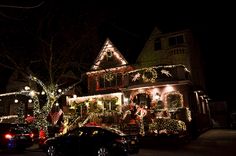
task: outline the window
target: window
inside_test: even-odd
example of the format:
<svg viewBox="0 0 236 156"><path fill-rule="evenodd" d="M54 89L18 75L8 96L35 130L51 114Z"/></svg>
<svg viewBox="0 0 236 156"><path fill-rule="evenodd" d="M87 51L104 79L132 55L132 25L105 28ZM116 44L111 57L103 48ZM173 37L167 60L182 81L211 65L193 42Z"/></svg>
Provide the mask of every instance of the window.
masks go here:
<svg viewBox="0 0 236 156"><path fill-rule="evenodd" d="M182 35L177 35L179 36L170 37L169 40L169 46L173 46L184 43L184 36Z"/></svg>
<svg viewBox="0 0 236 156"><path fill-rule="evenodd" d="M149 109L150 107L151 100L149 95L145 93L141 93L139 94L138 94L135 96L133 102L134 100L134 104L135 103L138 105L147 106Z"/></svg>
<svg viewBox="0 0 236 156"><path fill-rule="evenodd" d="M160 38L156 38L158 39L155 39L154 44L154 49L155 51L160 50L161 50L161 42Z"/></svg>
<svg viewBox="0 0 236 156"><path fill-rule="evenodd" d="M168 109L175 109L183 106L183 95L178 92L174 92L176 91L172 92L171 92L166 95L166 100Z"/></svg>
<svg viewBox="0 0 236 156"><path fill-rule="evenodd" d="M122 73L115 73L109 72L107 73L103 74L105 75L100 76L99 81L99 87L100 89L105 88L114 87L121 86L122 84Z"/></svg>

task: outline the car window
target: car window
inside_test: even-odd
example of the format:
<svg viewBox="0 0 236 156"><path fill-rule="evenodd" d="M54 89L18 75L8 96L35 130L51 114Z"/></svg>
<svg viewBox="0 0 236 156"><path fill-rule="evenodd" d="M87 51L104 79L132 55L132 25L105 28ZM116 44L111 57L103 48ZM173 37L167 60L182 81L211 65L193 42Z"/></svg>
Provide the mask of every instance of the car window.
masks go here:
<svg viewBox="0 0 236 156"><path fill-rule="evenodd" d="M103 134L101 130L92 130L90 134L91 137L98 136L104 135Z"/></svg>
<svg viewBox="0 0 236 156"><path fill-rule="evenodd" d="M87 136L88 134L88 132L83 129L78 128L76 129L75 129L71 131L70 130L67 134L69 137L71 135L80 137L83 136Z"/></svg>
<svg viewBox="0 0 236 156"><path fill-rule="evenodd" d="M121 131L117 129L109 127L105 127L106 130L110 132L115 133L122 136L127 135L125 134Z"/></svg>

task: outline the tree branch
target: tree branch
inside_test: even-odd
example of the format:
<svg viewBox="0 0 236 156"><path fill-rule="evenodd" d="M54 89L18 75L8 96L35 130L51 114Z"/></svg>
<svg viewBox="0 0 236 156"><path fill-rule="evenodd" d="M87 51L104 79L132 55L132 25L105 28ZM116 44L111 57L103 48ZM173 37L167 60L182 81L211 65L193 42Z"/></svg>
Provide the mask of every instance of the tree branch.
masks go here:
<svg viewBox="0 0 236 156"><path fill-rule="evenodd" d="M1 8L8 8L21 9L32 9L37 8L43 5L44 3L44 1L43 1L38 4L31 6L24 6L10 5L5 5L1 4L0 7Z"/></svg>

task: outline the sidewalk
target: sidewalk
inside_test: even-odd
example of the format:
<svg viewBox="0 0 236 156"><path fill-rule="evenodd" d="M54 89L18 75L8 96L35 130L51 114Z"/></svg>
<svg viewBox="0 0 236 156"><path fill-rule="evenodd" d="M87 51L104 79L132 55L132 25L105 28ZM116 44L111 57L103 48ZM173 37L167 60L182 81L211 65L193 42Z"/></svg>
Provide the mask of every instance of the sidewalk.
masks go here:
<svg viewBox="0 0 236 156"><path fill-rule="evenodd" d="M140 148L155 148L157 146L161 147L165 147L166 145L170 146L168 145L176 145L172 147L183 146L181 145L185 144L190 141L189 138L185 137L180 137L175 135L171 136L166 136L160 135L162 136L146 136L138 138L140 139Z"/></svg>

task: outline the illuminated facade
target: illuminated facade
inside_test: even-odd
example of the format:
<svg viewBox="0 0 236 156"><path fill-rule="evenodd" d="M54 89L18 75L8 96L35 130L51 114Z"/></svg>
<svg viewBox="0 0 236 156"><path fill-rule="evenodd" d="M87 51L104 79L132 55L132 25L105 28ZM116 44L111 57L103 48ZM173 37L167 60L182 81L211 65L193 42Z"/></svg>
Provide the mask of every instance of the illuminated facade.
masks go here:
<svg viewBox="0 0 236 156"><path fill-rule="evenodd" d="M107 39L92 67L91 71L87 72L88 80L88 87L89 95L80 97L67 98L68 105L77 110L81 118L87 114L96 112L100 116L118 115L119 120L113 119L111 123L124 130L131 124L138 124L140 134L149 134L154 135L162 133L180 133L188 131L194 117L194 122L203 122L200 120L196 121L196 116L202 119L206 122L197 132L209 126L209 121L210 113L207 101L198 91L195 91L194 86L203 84L202 74L196 78L193 78L194 74L199 74L193 72L197 65L192 65L191 58L193 54L191 54L191 46L188 46L190 34L189 31L182 31L177 33L161 34L156 28L146 43L137 60L137 66L130 66L121 53L113 44L109 39ZM102 124L104 121L95 121Z"/></svg>

